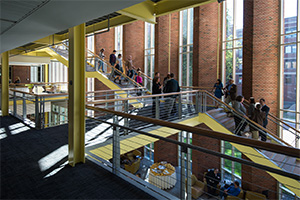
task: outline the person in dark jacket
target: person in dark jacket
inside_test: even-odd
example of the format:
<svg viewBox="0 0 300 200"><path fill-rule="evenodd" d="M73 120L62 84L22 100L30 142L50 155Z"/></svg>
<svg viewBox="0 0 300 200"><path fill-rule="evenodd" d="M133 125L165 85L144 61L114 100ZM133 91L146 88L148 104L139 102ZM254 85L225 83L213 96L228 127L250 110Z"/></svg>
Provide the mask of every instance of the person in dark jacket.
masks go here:
<svg viewBox="0 0 300 200"><path fill-rule="evenodd" d="M266 117L265 111L264 113L261 109L261 105L259 104L257 104L255 109L253 113L253 115L251 119L258 124L262 126L263 126L263 123ZM259 136L261 136L261 140L264 141L266 141L266 135L263 131L259 131ZM254 133L256 132L253 132L258 130L251 131ZM257 135L257 132L256 133Z"/></svg>
<svg viewBox="0 0 300 200"><path fill-rule="evenodd" d="M225 103L228 104L231 102L233 103L233 101L235 101L237 94L237 87L234 83L234 80L232 79L230 79L229 82L224 89L225 93Z"/></svg>
<svg viewBox="0 0 300 200"><path fill-rule="evenodd" d="M152 94L154 95L163 93L162 92L162 87L160 83L160 78L156 76L155 78L154 76L152 88ZM151 98L153 99L152 113L155 118L156 108L156 97ZM158 101L158 108L160 104L160 101Z"/></svg>
<svg viewBox="0 0 300 200"><path fill-rule="evenodd" d="M261 98L260 101L261 106L263 107L261 109L264 113L265 111L265 120L263 122L263 126L265 129L268 123L268 116L270 109L265 103L265 99Z"/></svg>
<svg viewBox="0 0 300 200"><path fill-rule="evenodd" d="M174 79L174 75L172 72L170 75L170 80L168 80L164 89L164 93L169 93L180 92L180 88L177 80ZM170 95L169 97L168 95L165 101L165 105L166 109L165 109L167 113L167 116L170 117L171 113L176 113L176 106L175 102L176 98L178 95Z"/></svg>
<svg viewBox="0 0 300 200"><path fill-rule="evenodd" d="M216 194L217 185L220 183L221 179L221 177L218 169L212 169L210 170L209 170L207 174L206 173L205 177L207 184L207 189L209 194L215 196Z"/></svg>

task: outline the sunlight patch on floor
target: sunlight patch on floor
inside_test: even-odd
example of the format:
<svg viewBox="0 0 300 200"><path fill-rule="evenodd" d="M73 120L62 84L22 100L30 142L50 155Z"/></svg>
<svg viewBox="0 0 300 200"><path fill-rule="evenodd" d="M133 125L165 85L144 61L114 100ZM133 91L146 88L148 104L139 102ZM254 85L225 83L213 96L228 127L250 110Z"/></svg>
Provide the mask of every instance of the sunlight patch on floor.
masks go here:
<svg viewBox="0 0 300 200"><path fill-rule="evenodd" d="M45 171L49 169L64 158L68 156L68 144L65 144L67 145L62 146L44 157L39 160L38 163L41 171Z"/></svg>

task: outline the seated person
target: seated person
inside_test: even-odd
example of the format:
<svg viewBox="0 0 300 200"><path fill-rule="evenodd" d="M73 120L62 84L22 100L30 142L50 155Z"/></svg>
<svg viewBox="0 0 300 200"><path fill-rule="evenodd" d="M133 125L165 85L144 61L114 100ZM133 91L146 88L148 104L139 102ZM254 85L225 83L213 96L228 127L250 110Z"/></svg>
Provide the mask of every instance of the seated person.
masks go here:
<svg viewBox="0 0 300 200"><path fill-rule="evenodd" d="M240 194L241 190L239 187L239 183L240 182L236 181L235 180L234 185L230 185L226 190L224 187L221 188L220 195L221 198L225 197L225 198L229 195L234 196L238 196Z"/></svg>
<svg viewBox="0 0 300 200"><path fill-rule="evenodd" d="M221 177L218 169L210 169L206 175L205 174L205 178L207 183L207 189L209 194L215 196L216 196L216 192L217 186L221 180Z"/></svg>

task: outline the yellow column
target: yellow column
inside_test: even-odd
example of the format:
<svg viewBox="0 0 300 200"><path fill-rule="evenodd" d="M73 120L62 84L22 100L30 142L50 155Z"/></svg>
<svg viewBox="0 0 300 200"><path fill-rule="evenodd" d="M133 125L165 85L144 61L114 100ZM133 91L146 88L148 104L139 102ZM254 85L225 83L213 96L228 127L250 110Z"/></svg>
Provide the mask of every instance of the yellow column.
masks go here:
<svg viewBox="0 0 300 200"><path fill-rule="evenodd" d="M76 163L85 162L85 98L85 24L82 24L69 29L69 77L69 101L68 105L69 135L69 154L68 158L70 166L75 166Z"/></svg>
<svg viewBox="0 0 300 200"><path fill-rule="evenodd" d="M2 83L1 92L2 90L1 99L1 104L2 116L8 116L9 106L9 59L8 52L4 52L3 54L2 52L2 73L1 73Z"/></svg>

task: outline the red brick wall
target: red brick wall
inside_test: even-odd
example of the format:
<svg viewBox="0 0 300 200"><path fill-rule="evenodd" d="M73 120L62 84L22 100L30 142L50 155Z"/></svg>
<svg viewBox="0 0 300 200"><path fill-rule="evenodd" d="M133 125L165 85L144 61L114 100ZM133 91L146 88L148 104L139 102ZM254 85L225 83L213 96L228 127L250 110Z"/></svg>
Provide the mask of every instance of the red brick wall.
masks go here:
<svg viewBox="0 0 300 200"><path fill-rule="evenodd" d="M246 25L244 31L246 34L244 37L244 47L246 44L243 67L243 95L247 98L251 96L256 97L254 99L265 98L267 105L271 108L270 112L277 114L278 102L279 80L278 76L279 62L279 34L280 22L279 18L280 6L280 1L266 0L264 1L255 0L251 1L246 1L244 10L246 11L246 16L244 23L250 22L250 25ZM253 8L253 14L249 11ZM251 21L253 21L253 26L251 27ZM252 57L251 54L251 45L252 47ZM252 45L251 42L251 34L252 38ZM252 16L253 20L250 20Z"/></svg>
<svg viewBox="0 0 300 200"><path fill-rule="evenodd" d="M158 141L154 143L154 162L166 161L170 163L174 166L178 166L178 147L176 144L172 144L168 142L159 140L160 141ZM178 140L178 134L176 134L169 137L168 137L169 139Z"/></svg>
<svg viewBox="0 0 300 200"><path fill-rule="evenodd" d="M17 76L19 76L21 80L21 83L30 83L30 66L12 66L12 82L14 82Z"/></svg>
<svg viewBox="0 0 300 200"><path fill-rule="evenodd" d="M218 49L218 26L219 24L220 27L221 23L218 24L218 4L217 2L209 4L194 8L194 23L193 46L194 44L193 53L193 85L196 86L208 87L212 87L216 81L217 77L218 65L218 61L217 57L219 52Z"/></svg>
<svg viewBox="0 0 300 200"><path fill-rule="evenodd" d="M131 55L133 59L133 65L137 68L141 68L143 72L144 70L144 50L145 46L144 42L145 22L143 21L137 21L130 24L124 25L123 28L123 59L126 60L129 55Z"/></svg>
<svg viewBox="0 0 300 200"><path fill-rule="evenodd" d="M178 80L178 70L179 60L178 56L179 40L179 13L173 13L173 14L157 17L157 23L155 26L155 72L160 72L162 80L166 76L169 71L168 69L169 63L169 30L171 34L171 39L170 43L171 47L170 55L170 72L174 73L176 79ZM171 19L171 30L170 30L169 25Z"/></svg>
<svg viewBox="0 0 300 200"><path fill-rule="evenodd" d="M112 52L114 49L114 44L115 32L113 27L109 32L107 32L100 34L95 35L95 40L94 38L95 46L95 51L98 55L99 53L99 52L102 48L106 49L104 53L106 57L104 58L108 61L109 60L109 56ZM95 90L108 90L109 88L97 79L95 77ZM96 99L98 99L97 97Z"/></svg>
<svg viewBox="0 0 300 200"><path fill-rule="evenodd" d="M199 151L193 150L192 153L192 161L193 159L192 166L192 172L199 180L203 180L203 175L207 170L212 168L216 168L220 169L220 158L209 154L204 153ZM216 139L210 138L203 136L193 134L192 144L196 146L202 147L211 150L219 152L220 150L220 141ZM204 124L199 124L201 125L195 126L198 127L203 128L211 130L209 127Z"/></svg>
<svg viewBox="0 0 300 200"><path fill-rule="evenodd" d="M95 35L95 40L94 38L95 44L95 51L98 55L100 50L100 49L104 48L105 50L104 54L106 55L105 59L109 60L109 55L111 54L115 47L114 45L115 43L115 29L113 28L111 28L109 32L107 32L100 34Z"/></svg>
<svg viewBox="0 0 300 200"><path fill-rule="evenodd" d="M265 190L268 190L268 194L269 198L267 199L277 199L277 182L274 178L264 171L247 165L242 165L242 186L243 190L247 190L260 193ZM244 159L249 160L246 156L242 155L243 160Z"/></svg>

